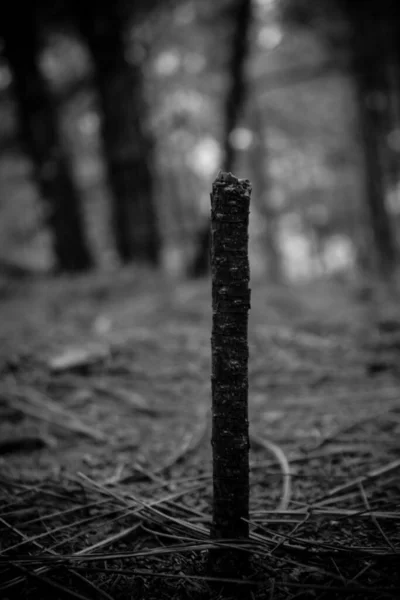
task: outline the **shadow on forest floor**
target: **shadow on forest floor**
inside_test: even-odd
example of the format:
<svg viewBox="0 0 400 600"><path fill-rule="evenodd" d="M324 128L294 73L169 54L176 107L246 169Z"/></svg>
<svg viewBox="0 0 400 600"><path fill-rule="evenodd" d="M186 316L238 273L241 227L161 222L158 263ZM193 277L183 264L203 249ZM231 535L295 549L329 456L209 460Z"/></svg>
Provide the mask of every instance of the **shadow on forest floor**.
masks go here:
<svg viewBox="0 0 400 600"><path fill-rule="evenodd" d="M136 270L69 280L26 282L1 290L0 357L0 595L5 598L39 598L50 588L53 598L204 598L211 594L203 569L211 502L211 456L209 439L211 302L209 282L178 283L144 271ZM254 571L247 585L253 598L396 598L400 596L398 568L400 549L400 315L357 301L345 286L327 281L295 289L253 284L249 331L250 348L251 524Z"/></svg>

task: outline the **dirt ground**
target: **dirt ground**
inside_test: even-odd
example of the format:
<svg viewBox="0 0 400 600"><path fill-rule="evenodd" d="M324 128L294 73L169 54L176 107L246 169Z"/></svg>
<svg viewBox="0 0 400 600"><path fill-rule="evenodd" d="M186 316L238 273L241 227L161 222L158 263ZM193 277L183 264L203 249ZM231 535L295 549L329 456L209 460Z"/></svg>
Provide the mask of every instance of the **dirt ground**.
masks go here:
<svg viewBox="0 0 400 600"><path fill-rule="evenodd" d="M210 374L211 302L209 282L178 282L144 270L132 269L86 277L0 283L0 598L74 598L141 599L229 597L216 591L204 568L211 511ZM329 598L400 598L400 316L395 305L383 305L358 296L342 283L323 281L311 285L279 288L253 281L249 331L250 358L251 502L251 531L252 573L247 581L233 581L236 597L260 599Z"/></svg>

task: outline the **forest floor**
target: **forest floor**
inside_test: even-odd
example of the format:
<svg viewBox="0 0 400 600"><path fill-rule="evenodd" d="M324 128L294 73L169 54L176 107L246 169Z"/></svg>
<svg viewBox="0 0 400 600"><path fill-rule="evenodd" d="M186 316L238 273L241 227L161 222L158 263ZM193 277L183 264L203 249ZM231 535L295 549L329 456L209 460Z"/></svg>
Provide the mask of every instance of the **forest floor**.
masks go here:
<svg viewBox="0 0 400 600"><path fill-rule="evenodd" d="M79 278L17 283L0 285L0 596L3 600L36 598L154 599L228 597L216 592L204 569L211 509L210 380L211 299L209 282L177 282L139 269ZM279 288L253 281L249 329L250 348L251 516L252 573L247 582L236 581L236 597L257 599L400 598L400 310L359 299L344 284L322 281L311 285Z"/></svg>

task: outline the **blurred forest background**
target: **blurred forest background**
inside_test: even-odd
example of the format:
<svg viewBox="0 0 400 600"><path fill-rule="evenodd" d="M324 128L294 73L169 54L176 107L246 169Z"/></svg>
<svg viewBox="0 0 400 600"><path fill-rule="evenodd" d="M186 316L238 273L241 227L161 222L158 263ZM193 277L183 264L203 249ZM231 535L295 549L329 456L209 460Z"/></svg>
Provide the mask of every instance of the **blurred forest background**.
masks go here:
<svg viewBox="0 0 400 600"><path fill-rule="evenodd" d="M75 272L98 268L114 269L120 263L138 263L193 277L205 275L208 267L209 197L212 183L220 167L250 179L253 185L250 238L252 275L276 282L306 280L328 274L393 280L396 274L400 212L399 164L400 142L400 28L394 0L318 0L125 0L97 2L90 0L43 0L26 4L15 0L12 11L2 5L0 19L0 272L3 277L52 272Z"/></svg>
<svg viewBox="0 0 400 600"><path fill-rule="evenodd" d="M235 402L248 396L251 451L251 508L252 598L399 598L400 500L399 408L400 340L398 234L400 226L400 23L395 0L17 0L0 3L0 596L4 598L45 598L50 585L52 598L218 599L203 577L213 498L210 398L216 378L226 379L225 358L210 358L211 294L209 277L210 191L220 168L251 181L250 231L251 308L249 322L249 390L241 383ZM238 326L233 356L246 351L243 326ZM239 360L231 360L228 366L237 380ZM234 422L227 410L227 432Z"/></svg>

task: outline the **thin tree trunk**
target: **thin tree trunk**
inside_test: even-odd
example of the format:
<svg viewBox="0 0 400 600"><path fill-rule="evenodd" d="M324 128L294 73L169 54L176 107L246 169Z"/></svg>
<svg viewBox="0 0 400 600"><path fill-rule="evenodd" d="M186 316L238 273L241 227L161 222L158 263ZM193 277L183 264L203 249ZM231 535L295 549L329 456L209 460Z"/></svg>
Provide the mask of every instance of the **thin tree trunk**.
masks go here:
<svg viewBox="0 0 400 600"><path fill-rule="evenodd" d="M243 113L246 100L247 85L246 80L246 61L248 56L250 43L249 34L252 16L252 0L238 0L233 11L233 17L235 24L233 38L232 53L229 68L231 84L227 94L225 114L224 153L223 170L229 172L233 171L235 164L235 148L232 142L232 133L238 125Z"/></svg>
<svg viewBox="0 0 400 600"><path fill-rule="evenodd" d="M265 126L263 112L261 107L256 99L254 99L250 111L250 123L254 140L249 154L250 166L253 171L253 186L258 202L259 211L265 222L265 231L263 237L264 246L266 255L266 262L268 266L267 273L269 280L275 283L281 283L283 279L282 264L277 234L277 227L278 215L271 202L270 185L268 169L268 158L266 145L264 139Z"/></svg>
<svg viewBox="0 0 400 600"><path fill-rule="evenodd" d="M14 88L22 139L26 152L32 161L35 171L35 178L46 206L47 220L52 236L56 266L56 270L72 272L86 270L94 265L86 240L79 195L73 180L69 162L61 143L57 112L46 81L38 65L40 43L34 9L27 8L23 16L13 17L1 20L5 45L5 55L9 62L13 77Z"/></svg>
<svg viewBox="0 0 400 600"><path fill-rule="evenodd" d="M388 83L385 79L385 71L383 63L387 57L383 54L379 62L377 54L382 41L380 28L371 20L369 15L362 10L350 11L349 15L352 28L352 48L353 52L352 65L356 95L359 111L359 118L364 156L365 191L371 229L374 239L378 269L384 278L390 278L395 265L397 252L386 203L386 195L387 191L385 177L387 154L384 149L385 139L388 132L388 106L379 107L379 97L387 99L388 91Z"/></svg>
<svg viewBox="0 0 400 600"><path fill-rule="evenodd" d="M231 60L229 65L230 83L226 98L225 115L225 127L223 143L223 170L229 172L233 171L235 159L235 149L232 143L232 133L238 125L244 109L247 88L246 79L246 61L249 50L249 31L252 19L252 0L237 0L231 13L234 24L234 30L232 40ZM192 264L189 268L189 275L193 277L201 277L209 271L210 231L208 220L198 234L196 253Z"/></svg>
<svg viewBox="0 0 400 600"><path fill-rule="evenodd" d="M210 551L208 564L210 574L219 577L239 577L247 573L248 555L239 549L241 543L249 538L249 436L248 413L248 312L250 305L248 243L248 228L251 187L249 180L239 180L228 173L220 173L214 183L211 197L212 213L211 223L212 239L211 255L213 324L212 333L212 423L213 471L213 514L211 530L211 538L215 540L234 540L235 547L216 548Z"/></svg>
<svg viewBox="0 0 400 600"><path fill-rule="evenodd" d="M389 90L388 97L389 95L390 129L389 133L393 136L389 143L390 168L389 169L389 183L395 190L400 182L400 171L399 160L400 152L397 138L400 131L400 42L399 38L400 34L400 25L398 19L395 19L386 24L386 33L385 42L387 51L388 59L386 66L386 72ZM399 200L399 194L397 191L397 196Z"/></svg>
<svg viewBox="0 0 400 600"><path fill-rule="evenodd" d="M142 68L139 64L127 61L127 49L125 43L125 25L129 21L121 12L120 2L98 3L91 2L83 5L80 15L80 29L90 50L94 64L102 114L102 130L104 145L104 153L107 166L110 186L113 194L113 225L118 253L123 262L134 260L158 265L160 255L160 239L155 208L153 178L154 178L153 141L146 125L148 115L144 97Z"/></svg>

